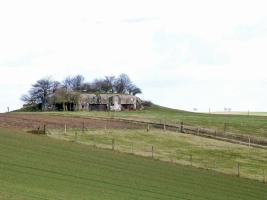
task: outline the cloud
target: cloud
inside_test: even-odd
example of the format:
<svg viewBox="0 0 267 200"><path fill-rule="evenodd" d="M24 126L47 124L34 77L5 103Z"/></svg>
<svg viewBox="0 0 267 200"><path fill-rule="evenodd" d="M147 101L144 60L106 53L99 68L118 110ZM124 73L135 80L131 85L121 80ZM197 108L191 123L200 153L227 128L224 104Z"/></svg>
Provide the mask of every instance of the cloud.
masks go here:
<svg viewBox="0 0 267 200"><path fill-rule="evenodd" d="M141 17L139 18L131 18L123 19L122 22L125 23L140 23L154 21L159 19L155 18L149 18L145 17Z"/></svg>
<svg viewBox="0 0 267 200"><path fill-rule="evenodd" d="M223 65L229 62L229 58L227 54L224 50L220 48L220 43L211 42L197 36L190 34L180 34L165 32L159 32L155 34L154 39L156 43L156 47L155 48L158 53L164 58L163 62L166 63L171 62L177 65L183 65L191 63L195 63L201 65Z"/></svg>
<svg viewBox="0 0 267 200"><path fill-rule="evenodd" d="M35 81L51 74L55 79L60 80L69 75L82 74L89 80L106 75L117 75L121 73L127 73L136 84L141 87L144 92L144 97L162 105L190 110L194 107L207 111L210 106L217 109L222 109L226 106L238 109L254 108L260 110L267 110L264 100L267 96L264 91L267 90L266 79L267 26L266 1L256 0L243 1L239 0L234 1L206 0L201 1L191 0L186 1L172 0L140 0L130 1L118 0L110 1L106 0L94 1L81 0L73 1L49 0L45 1L31 0L0 1L0 24L1 28L0 37L0 95L6 97L0 99L0 112L5 111L7 105L14 109L22 105L19 99L21 94L25 93Z"/></svg>

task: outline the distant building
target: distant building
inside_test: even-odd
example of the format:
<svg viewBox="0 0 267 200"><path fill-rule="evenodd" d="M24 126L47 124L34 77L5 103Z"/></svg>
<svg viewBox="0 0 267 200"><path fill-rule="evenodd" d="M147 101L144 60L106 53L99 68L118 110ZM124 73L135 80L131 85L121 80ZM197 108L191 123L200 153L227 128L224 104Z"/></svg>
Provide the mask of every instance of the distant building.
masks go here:
<svg viewBox="0 0 267 200"><path fill-rule="evenodd" d="M47 105L47 110L56 110L61 111L65 110L72 111L115 111L134 110L138 110L142 109L142 103L141 99L135 96L126 94L95 94L89 93L87 94L80 94L75 96L72 101L62 101L58 98L59 100L54 101L50 101L49 105Z"/></svg>

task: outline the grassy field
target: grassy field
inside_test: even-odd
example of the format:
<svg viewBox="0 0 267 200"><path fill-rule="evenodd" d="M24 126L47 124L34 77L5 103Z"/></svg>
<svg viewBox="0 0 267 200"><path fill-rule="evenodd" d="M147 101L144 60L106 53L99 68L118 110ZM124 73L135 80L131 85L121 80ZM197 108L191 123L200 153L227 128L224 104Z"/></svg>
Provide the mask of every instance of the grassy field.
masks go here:
<svg viewBox="0 0 267 200"><path fill-rule="evenodd" d="M248 116L244 115L209 114L201 113L196 113L188 112L156 106L152 106L143 110L134 112L70 112L53 112L43 113L41 114L56 115L65 116L88 117L96 117L115 118L119 118L131 120L139 120L143 121L156 122L174 124L180 123L181 121L188 125L198 126L206 128L213 128L219 131L227 131L225 132L240 134L254 136L260 138L267 138L267 116L260 116L252 115Z"/></svg>
<svg viewBox="0 0 267 200"><path fill-rule="evenodd" d="M266 199L267 191L267 186L259 182L225 175L188 166L176 165L136 156L95 148L85 145L59 140L55 140L45 136L40 136L8 130L0 129L0 144L1 148L0 155L0 199L11 199L16 200L27 199L65 199L95 199L99 200L106 199L110 200L131 199L183 199L206 200L210 199L215 200L238 200L257 200Z"/></svg>
<svg viewBox="0 0 267 200"><path fill-rule="evenodd" d="M191 165L202 168L210 169L228 174L237 175L238 173L238 162L239 164L239 168L240 176L257 180L264 181L267 175L267 149L261 149L205 138L191 135L152 129L148 132L144 130L120 130L92 129L82 132L81 130L69 129L65 135L63 128L48 131L50 137L92 145L103 148L111 149L113 148L118 151L123 152L150 157L161 160L186 165ZM112 139L114 144L112 146Z"/></svg>
<svg viewBox="0 0 267 200"><path fill-rule="evenodd" d="M238 115L253 116L267 116L267 112L246 112L232 111L230 112L212 112L212 114L232 115Z"/></svg>

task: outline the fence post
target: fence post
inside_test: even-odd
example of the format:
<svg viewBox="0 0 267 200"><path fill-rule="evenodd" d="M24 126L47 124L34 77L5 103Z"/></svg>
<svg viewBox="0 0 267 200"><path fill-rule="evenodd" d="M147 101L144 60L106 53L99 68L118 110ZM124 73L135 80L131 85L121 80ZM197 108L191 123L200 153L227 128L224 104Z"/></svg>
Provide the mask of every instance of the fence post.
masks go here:
<svg viewBox="0 0 267 200"><path fill-rule="evenodd" d="M240 163L238 161L237 166L237 176L240 177Z"/></svg>
<svg viewBox="0 0 267 200"><path fill-rule="evenodd" d="M164 123L163 128L165 132L166 130L166 122L164 120Z"/></svg>
<svg viewBox="0 0 267 200"><path fill-rule="evenodd" d="M96 139L94 134L93 139L93 146L96 147Z"/></svg>
<svg viewBox="0 0 267 200"><path fill-rule="evenodd" d="M181 122L180 131L182 134L184 131L183 122Z"/></svg>
<svg viewBox="0 0 267 200"><path fill-rule="evenodd" d="M147 131L148 133L150 129L150 125L148 124L147 124Z"/></svg>
<svg viewBox="0 0 267 200"><path fill-rule="evenodd" d="M263 183L267 183L266 182L265 170L263 168Z"/></svg>
<svg viewBox="0 0 267 200"><path fill-rule="evenodd" d="M83 121L82 131L84 134L85 128L85 122Z"/></svg>
<svg viewBox="0 0 267 200"><path fill-rule="evenodd" d="M112 148L113 152L115 148L115 141L116 140L112 139Z"/></svg>
<svg viewBox="0 0 267 200"><path fill-rule="evenodd" d="M192 167L192 154L190 154L190 163Z"/></svg>
<svg viewBox="0 0 267 200"><path fill-rule="evenodd" d="M44 124L44 133L46 136L46 124Z"/></svg>
<svg viewBox="0 0 267 200"><path fill-rule="evenodd" d="M152 158L154 158L154 147L152 145Z"/></svg>
<svg viewBox="0 0 267 200"><path fill-rule="evenodd" d="M67 125L65 124L64 134L66 135L67 133Z"/></svg>
<svg viewBox="0 0 267 200"><path fill-rule="evenodd" d="M77 141L77 132L75 132L75 141Z"/></svg>
<svg viewBox="0 0 267 200"><path fill-rule="evenodd" d="M251 145L251 140L250 136L248 136L249 142L249 148Z"/></svg>
<svg viewBox="0 0 267 200"><path fill-rule="evenodd" d="M197 128L197 135L199 135L199 128Z"/></svg>

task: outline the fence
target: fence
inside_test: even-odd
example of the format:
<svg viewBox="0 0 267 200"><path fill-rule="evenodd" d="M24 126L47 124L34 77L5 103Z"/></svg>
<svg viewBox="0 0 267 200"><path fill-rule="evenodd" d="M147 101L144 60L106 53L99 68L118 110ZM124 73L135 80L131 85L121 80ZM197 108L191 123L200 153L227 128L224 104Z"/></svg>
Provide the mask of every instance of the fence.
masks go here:
<svg viewBox="0 0 267 200"><path fill-rule="evenodd" d="M174 147L169 147L164 148L152 143L148 144L141 141L132 140L122 140L119 138L114 138L109 132L109 130L106 125L103 127L102 134L93 134L94 130L88 129L83 122L80 128L70 128L66 125L60 129L49 128L49 125L39 126L35 133L45 133L52 137L74 142L83 143L95 147L109 149L115 151L147 157L176 164L181 164L215 171L233 175L240 177L244 177L258 180L266 182L267 169L267 165L261 165L250 163L246 163L238 162L238 157L231 159L223 158L223 155L215 157L198 153L193 149L186 152L182 149L186 147L179 148L178 146ZM146 124L144 133L145 132L149 133L154 126L150 124ZM182 124L179 128L179 132L184 132L188 131L187 127ZM164 131L169 129L171 127L166 124L160 127ZM197 134L201 133L201 129L197 129ZM202 149L200 145L198 149Z"/></svg>
<svg viewBox="0 0 267 200"><path fill-rule="evenodd" d="M237 129L229 122L222 123L220 129L216 128L206 128L189 124L184 123L184 121L177 122L176 124L172 122L168 123L164 120L160 120L160 123L151 122L147 121L134 120L130 120L118 118L93 117L92 117L92 119L97 119L108 122L113 122L111 121L119 122L117 121L123 122L129 124L137 125L148 130L151 128L161 129L165 130L178 132L183 133L196 135L215 139L224 141L252 146L260 148L267 148L267 139L264 137L259 137L251 135L242 134L242 131ZM252 127L248 128L245 123L241 123L243 128L252 131L250 132L256 134L263 133L267 134L267 130L262 130L265 128L254 128Z"/></svg>

